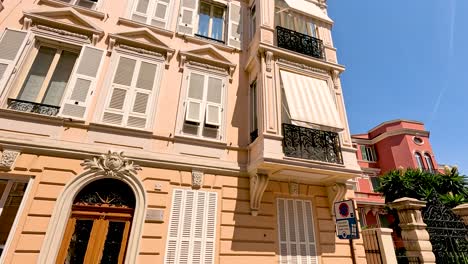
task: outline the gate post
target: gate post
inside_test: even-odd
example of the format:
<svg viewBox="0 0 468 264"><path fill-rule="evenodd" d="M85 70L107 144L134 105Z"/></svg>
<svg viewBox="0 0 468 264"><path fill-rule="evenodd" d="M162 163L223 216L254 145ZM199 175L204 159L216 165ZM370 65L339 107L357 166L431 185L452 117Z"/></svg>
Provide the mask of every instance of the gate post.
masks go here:
<svg viewBox="0 0 468 264"><path fill-rule="evenodd" d="M461 217L464 222L465 225L468 226L468 203L463 204L459 205L452 209L452 211L456 214Z"/></svg>
<svg viewBox="0 0 468 264"><path fill-rule="evenodd" d="M391 234L394 230L387 228L374 228L372 229L366 229L362 231L367 262L369 264L392 264L397 263L393 242Z"/></svg>
<svg viewBox="0 0 468 264"><path fill-rule="evenodd" d="M405 197L396 200L389 204L390 207L397 210L400 222L399 226L401 227L403 241L406 251L406 255L410 258L414 257L419 259L419 263L435 264L435 256L432 250L429 234L426 229L426 225L423 221L421 210L426 206L426 202L411 198ZM414 261L409 263L415 263Z"/></svg>

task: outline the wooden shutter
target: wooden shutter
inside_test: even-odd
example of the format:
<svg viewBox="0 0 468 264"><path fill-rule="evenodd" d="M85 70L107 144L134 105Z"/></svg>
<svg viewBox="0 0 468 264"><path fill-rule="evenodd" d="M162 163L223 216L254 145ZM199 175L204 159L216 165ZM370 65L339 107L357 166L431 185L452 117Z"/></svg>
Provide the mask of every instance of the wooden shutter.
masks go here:
<svg viewBox="0 0 468 264"><path fill-rule="evenodd" d="M223 88L224 84L222 79L215 78L210 76L208 79L207 96L207 100L206 98L207 103L206 107L205 122L206 124L219 127L221 124L222 99Z"/></svg>
<svg viewBox="0 0 468 264"><path fill-rule="evenodd" d="M91 96L94 92L96 85L98 74L105 54L105 50L91 46L85 45L82 49L67 87L67 94L61 108L61 116L83 119L85 116L87 107L89 106L91 100Z"/></svg>
<svg viewBox="0 0 468 264"><path fill-rule="evenodd" d="M213 192L208 192L188 190L180 190L176 189L173 196L166 251L165 263L177 263L210 264L214 263L216 225L217 205L217 193Z"/></svg>
<svg viewBox="0 0 468 264"><path fill-rule="evenodd" d="M238 49L241 49L242 30L242 20L241 7L240 3L236 1L233 1L229 3L229 28L228 41L228 45L234 47Z"/></svg>
<svg viewBox="0 0 468 264"><path fill-rule="evenodd" d="M124 121L125 112L129 96L137 61L136 59L120 56L114 75L112 82L111 89L107 102L105 112L104 110L102 121L105 123L116 125L122 125Z"/></svg>
<svg viewBox="0 0 468 264"><path fill-rule="evenodd" d="M143 61L140 65L136 81L136 85L132 92L133 92L133 98L131 108L130 106L127 122L127 126L131 127L144 129L148 126L150 114L149 110L152 104L153 90L155 84L157 68L157 65L155 64Z"/></svg>
<svg viewBox="0 0 468 264"><path fill-rule="evenodd" d="M314 264L318 263L316 251L315 237L313 223L312 210L312 206L310 201L288 199L284 199L278 198L278 225L280 253L280 263L299 263Z"/></svg>
<svg viewBox="0 0 468 264"><path fill-rule="evenodd" d="M0 40L0 96L1 96L5 87L22 52L27 42L29 33L26 31L7 29L6 28Z"/></svg>
<svg viewBox="0 0 468 264"><path fill-rule="evenodd" d="M178 32L185 34L192 35L193 35L196 19L198 4L199 0L181 0L181 4L178 22Z"/></svg>
<svg viewBox="0 0 468 264"><path fill-rule="evenodd" d="M169 17L171 4L171 0L156 0L155 3L154 11L152 15L152 18L151 25L157 26L162 28L166 28L169 21L168 19Z"/></svg>
<svg viewBox="0 0 468 264"><path fill-rule="evenodd" d="M200 124L202 120L203 106L203 100L204 88L205 76L197 73L191 73L189 78L188 89L188 93L187 97L186 106L185 121L193 122Z"/></svg>

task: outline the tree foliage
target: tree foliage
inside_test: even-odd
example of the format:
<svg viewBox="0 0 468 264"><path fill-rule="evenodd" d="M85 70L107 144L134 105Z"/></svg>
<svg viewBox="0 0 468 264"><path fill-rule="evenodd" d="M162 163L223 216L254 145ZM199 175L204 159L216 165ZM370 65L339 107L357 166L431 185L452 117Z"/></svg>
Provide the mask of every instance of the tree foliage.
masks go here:
<svg viewBox="0 0 468 264"><path fill-rule="evenodd" d="M448 169L443 173L424 171L418 169L394 170L387 173L380 178L380 186L377 191L383 193L385 197L385 202L388 203L403 197L409 197L427 201L435 197L439 199L445 204L452 207L468 201L468 185L465 176L459 174L458 169L455 167L451 169Z"/></svg>

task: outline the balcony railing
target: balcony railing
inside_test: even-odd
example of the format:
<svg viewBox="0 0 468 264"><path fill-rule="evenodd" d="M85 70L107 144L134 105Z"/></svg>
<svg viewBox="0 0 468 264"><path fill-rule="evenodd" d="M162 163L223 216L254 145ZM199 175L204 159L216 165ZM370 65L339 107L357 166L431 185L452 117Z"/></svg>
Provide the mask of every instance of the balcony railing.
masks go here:
<svg viewBox="0 0 468 264"><path fill-rule="evenodd" d="M283 151L285 156L304 159L320 161L331 163L343 164L340 142L338 133L313 129L287 124L282 124L283 134Z"/></svg>
<svg viewBox="0 0 468 264"><path fill-rule="evenodd" d="M286 49L306 55L320 59L325 59L324 52L323 41L317 38L288 29L278 26L276 27L277 35L277 43L278 47Z"/></svg>
<svg viewBox="0 0 468 264"><path fill-rule="evenodd" d="M33 113L50 116L55 116L59 113L60 107L32 102L16 99L9 99L8 102L8 109L10 109L25 112Z"/></svg>

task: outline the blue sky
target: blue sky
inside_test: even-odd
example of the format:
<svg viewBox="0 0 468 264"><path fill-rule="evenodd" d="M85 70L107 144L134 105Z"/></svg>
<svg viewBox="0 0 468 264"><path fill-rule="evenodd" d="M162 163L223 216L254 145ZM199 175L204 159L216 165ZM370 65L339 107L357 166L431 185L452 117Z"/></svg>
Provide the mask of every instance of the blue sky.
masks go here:
<svg viewBox="0 0 468 264"><path fill-rule="evenodd" d="M341 75L350 128L352 133L364 132L384 121L401 118L422 121L430 132L430 140L438 163L458 165L462 173L468 175L468 0L404 0L386 1L366 0L358 1L328 0L328 14L335 22L333 30L334 45L338 51L338 62L346 66L346 71Z"/></svg>

